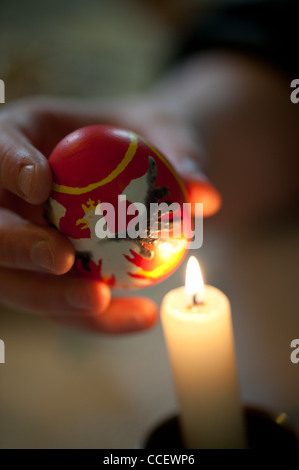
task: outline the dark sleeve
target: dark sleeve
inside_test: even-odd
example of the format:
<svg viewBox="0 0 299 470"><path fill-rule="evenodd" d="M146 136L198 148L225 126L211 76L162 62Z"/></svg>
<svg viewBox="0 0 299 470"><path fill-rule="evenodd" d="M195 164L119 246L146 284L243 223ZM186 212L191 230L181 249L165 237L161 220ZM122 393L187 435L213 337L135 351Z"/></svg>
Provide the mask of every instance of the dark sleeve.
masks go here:
<svg viewBox="0 0 299 470"><path fill-rule="evenodd" d="M237 0L229 2L221 2L221 7L207 7L197 18L195 17L186 34L180 54L181 57L196 51L211 49L227 49L258 56L272 62L293 77L299 76L299 59L297 51L297 44L299 40L299 0Z"/></svg>

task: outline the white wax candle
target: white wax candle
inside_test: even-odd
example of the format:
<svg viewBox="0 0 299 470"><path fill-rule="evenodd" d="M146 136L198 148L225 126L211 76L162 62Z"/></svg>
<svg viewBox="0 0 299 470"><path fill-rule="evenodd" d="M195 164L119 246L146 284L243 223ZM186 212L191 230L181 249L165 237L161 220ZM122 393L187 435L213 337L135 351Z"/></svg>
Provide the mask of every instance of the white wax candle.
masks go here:
<svg viewBox="0 0 299 470"><path fill-rule="evenodd" d="M230 307L227 297L219 290L211 286L205 286L203 303L190 308L185 287L181 287L171 291L164 297L161 310L161 317L168 351L178 395L180 407L180 419L182 431L186 447L191 448L245 448L244 429L242 411L239 398Z"/></svg>

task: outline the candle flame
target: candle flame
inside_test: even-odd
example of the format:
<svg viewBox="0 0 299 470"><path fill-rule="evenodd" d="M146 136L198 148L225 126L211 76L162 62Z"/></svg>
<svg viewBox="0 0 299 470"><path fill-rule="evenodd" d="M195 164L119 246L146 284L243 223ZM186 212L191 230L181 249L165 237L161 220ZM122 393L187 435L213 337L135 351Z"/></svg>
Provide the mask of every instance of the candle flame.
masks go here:
<svg viewBox="0 0 299 470"><path fill-rule="evenodd" d="M197 259L193 255L189 259L187 264L185 288L188 298L193 299L192 302L194 304L198 303L202 303L204 299L204 284L200 266Z"/></svg>

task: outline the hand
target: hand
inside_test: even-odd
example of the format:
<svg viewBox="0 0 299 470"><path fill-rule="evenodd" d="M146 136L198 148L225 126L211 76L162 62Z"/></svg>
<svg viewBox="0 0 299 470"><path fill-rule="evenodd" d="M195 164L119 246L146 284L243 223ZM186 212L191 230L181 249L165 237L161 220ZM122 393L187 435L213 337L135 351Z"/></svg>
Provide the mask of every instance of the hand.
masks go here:
<svg viewBox="0 0 299 470"><path fill-rule="evenodd" d="M43 220L41 204L49 197L52 182L51 171L47 161L47 157L58 141L71 131L83 126L100 123L111 124L132 128L143 135L169 155L178 170L183 169L188 173L191 165L192 180L189 186L194 198L197 190L212 201L210 213L214 211L219 203L219 197L213 188L194 173L193 153L197 153L195 147L187 137L180 133L180 122L173 121L173 128L166 119L163 135L163 126L160 121L153 120L154 110L150 109L142 116L142 106L136 105L136 101L125 109L121 106L104 104L101 106L78 101L41 98L22 100L6 107L0 116L0 296L1 302L20 310L41 313L65 323L111 333L120 333L144 329L153 325L157 318L157 306L148 299L139 297L111 299L109 288L101 282L78 279L68 273L74 262L74 250L68 239L55 229L47 227ZM189 156L189 165L181 157L186 155L185 149ZM181 149L175 142L181 143ZM213 207L213 196L216 202Z"/></svg>

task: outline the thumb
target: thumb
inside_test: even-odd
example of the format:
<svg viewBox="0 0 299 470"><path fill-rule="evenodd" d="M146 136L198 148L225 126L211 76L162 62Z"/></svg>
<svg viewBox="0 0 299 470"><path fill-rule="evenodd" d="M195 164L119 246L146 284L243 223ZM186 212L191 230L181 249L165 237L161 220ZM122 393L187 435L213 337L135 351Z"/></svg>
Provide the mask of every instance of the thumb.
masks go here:
<svg viewBox="0 0 299 470"><path fill-rule="evenodd" d="M52 180L51 171L48 163L45 157L32 144L26 136L12 123L9 126L0 121L0 132L1 136L0 143L0 184L6 189L32 204L39 204L44 202L50 193Z"/></svg>
<svg viewBox="0 0 299 470"><path fill-rule="evenodd" d="M192 215L195 215L195 203L203 203L203 216L208 217L213 215L218 212L221 206L222 202L221 196L219 192L209 180L205 174L201 171L199 163L199 158L189 156L182 157L179 167L177 169L187 189L188 200L191 204L191 211Z"/></svg>
<svg viewBox="0 0 299 470"><path fill-rule="evenodd" d="M152 126L147 129L147 137L166 157L172 164L181 177L186 186L189 202L193 203L203 203L203 213L204 217L214 215L221 207L221 197L218 191L210 182L202 170L204 161L204 150L190 127L178 120L173 119L157 126ZM194 216L194 205L191 210Z"/></svg>
<svg viewBox="0 0 299 470"><path fill-rule="evenodd" d="M183 180L187 189L188 199L191 204L192 210L192 215L194 215L194 203L203 203L203 216L206 217L211 216L218 212L221 206L222 201L219 193L215 187L205 178L199 175L186 175L180 174Z"/></svg>

